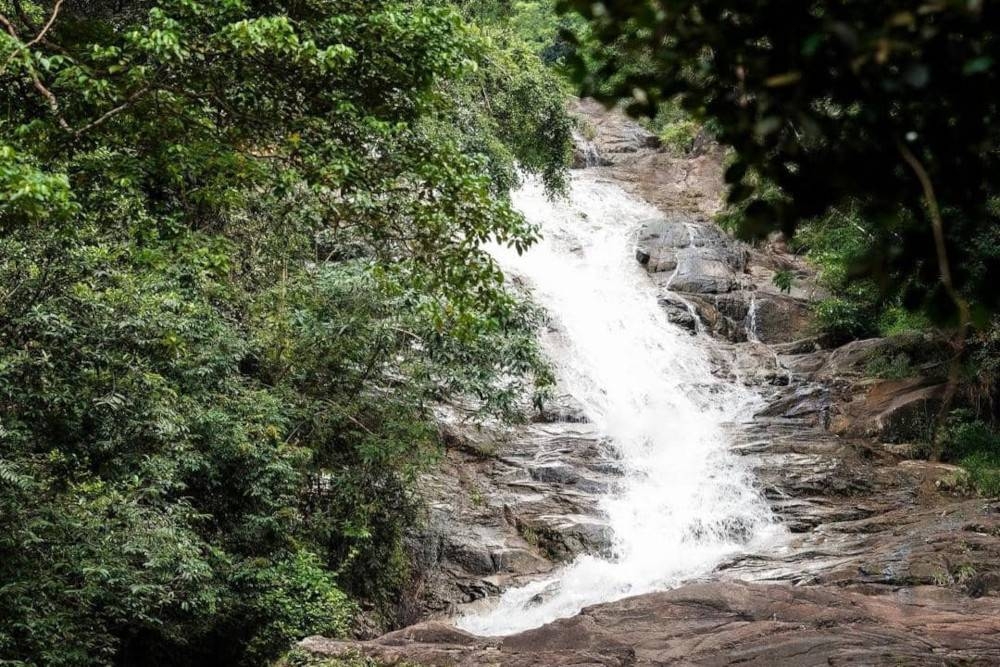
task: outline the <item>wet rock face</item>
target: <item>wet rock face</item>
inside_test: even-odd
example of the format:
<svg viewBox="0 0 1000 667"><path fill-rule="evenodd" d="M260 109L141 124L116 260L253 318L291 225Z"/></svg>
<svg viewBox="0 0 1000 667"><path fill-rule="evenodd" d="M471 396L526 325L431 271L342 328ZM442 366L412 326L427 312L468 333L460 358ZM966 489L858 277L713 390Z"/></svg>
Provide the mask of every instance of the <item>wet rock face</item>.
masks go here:
<svg viewBox="0 0 1000 667"><path fill-rule="evenodd" d="M750 313L744 318L756 339L767 344L777 344L793 342L806 338L815 331L815 326L811 306L802 300L784 295L767 294L758 296L753 300L754 308L752 322L746 321Z"/></svg>
<svg viewBox="0 0 1000 667"><path fill-rule="evenodd" d="M663 304L671 321L689 331L706 333L730 342L743 342L750 338L767 343L787 343L807 337L814 325L805 287L815 281L779 239L757 250L738 242L710 221L720 205L722 194L722 155L716 147L707 146L695 155L675 156L660 147L657 138L621 114L590 100L579 100L577 110L589 132L576 138L575 165L594 168L664 211L664 216L647 221L638 231L634 257L663 289ZM772 283L777 270L790 271L797 277L792 295L781 294ZM746 319L752 301L757 303L754 323ZM680 308L671 295L680 295L686 303ZM688 303L696 306L697 320L693 317Z"/></svg>
<svg viewBox="0 0 1000 667"><path fill-rule="evenodd" d="M716 248L707 248L701 247L682 253L678 256L676 271L665 286L682 293L713 294L731 292L738 284L734 264L738 267L738 262L732 261L736 256Z"/></svg>
<svg viewBox="0 0 1000 667"><path fill-rule="evenodd" d="M586 133L574 132L574 156L573 167L578 168L591 168L599 166L611 166L633 159L638 154L659 148L661 142L655 135L619 113L608 110L594 100L579 100L578 105L579 113L583 120Z"/></svg>
<svg viewBox="0 0 1000 667"><path fill-rule="evenodd" d="M895 443L926 441L930 438L947 385L934 378L917 377L903 380L875 382L852 400L838 405L830 426L832 432L844 435L875 437L884 442Z"/></svg>
<svg viewBox="0 0 1000 667"><path fill-rule="evenodd" d="M832 381L845 379L854 380L872 375L873 369L881 363L899 358L903 359L913 375L920 375L928 377L943 377L946 373L946 363L953 352L944 340L929 334L905 334L888 338L875 338L850 342L831 351L825 361L824 365L816 374L817 380Z"/></svg>
<svg viewBox="0 0 1000 667"><path fill-rule="evenodd" d="M961 481L961 471L953 466L906 459L907 448L839 437L802 417L762 417L734 432L738 450L753 462L754 473L778 517L791 533L782 551L738 558L725 569L740 576L815 585L873 585L899 587L934 584L971 596L976 586L1000 598L1000 503L970 496ZM823 400L808 387L788 388L803 400Z"/></svg>
<svg viewBox="0 0 1000 667"><path fill-rule="evenodd" d="M358 652L387 664L546 666L571 665L774 665L797 666L834 665L992 665L1000 663L1000 599L966 599L936 588L916 587L903 592L870 595L839 588L794 587L726 581L689 585L673 591L640 596L587 608L577 616L505 638L483 639L437 623L427 623L360 644L335 642L321 638L306 639L300 647L318 657L342 657Z"/></svg>
<svg viewBox="0 0 1000 667"><path fill-rule="evenodd" d="M693 310L688 303L681 299L671 295L667 295L659 299L659 304L666 312L668 321L684 329L693 335L697 333L699 324L699 319L697 313L691 311Z"/></svg>
<svg viewBox="0 0 1000 667"><path fill-rule="evenodd" d="M585 413L584 407L571 396L564 394L548 399L533 418L536 423L586 423L588 419Z"/></svg>
<svg viewBox="0 0 1000 667"><path fill-rule="evenodd" d="M573 150L572 169L579 169L592 168L602 166L611 166L611 161L602 155L600 149L594 141L585 137L579 131L573 131Z"/></svg>
<svg viewBox="0 0 1000 667"><path fill-rule="evenodd" d="M661 302L672 322L692 332L702 329L714 337L734 343L749 341L775 344L788 343L808 337L815 328L811 305L802 298L783 294L754 283L751 269L755 256L746 247L706 221L689 215L674 213L667 217L647 221L638 229L635 253L636 259L651 274L653 281L662 288Z"/></svg>
<svg viewBox="0 0 1000 667"><path fill-rule="evenodd" d="M781 545L731 559L706 583L691 583L674 590L591 607L574 617L507 638L483 639L431 620L369 642L340 643L313 637L302 645L319 657L359 651L388 664L479 665L623 665L684 664L797 665L1000 664L1000 501L974 497L956 467L908 459L940 400L941 361L950 353L941 342L925 335L858 341L834 349L813 331L810 300L817 296L803 267L777 239L764 248L745 248L708 222L721 193L721 158L710 153L681 161L645 144L648 140L612 113L591 110L597 120L594 146L607 166L593 168L666 211L637 232L636 258L661 288L659 302L669 321L694 335L711 336L720 374L759 387L767 402L752 422L731 427L736 451L743 454L787 534ZM545 575L581 553L607 554L610 535L596 498L616 484L621 473L611 451L586 422L585 410L568 396L557 396L535 418L535 422L505 435L461 426L448 432L445 462L421 484L430 509L422 530L411 538L417 575L400 619L404 624L447 617L469 604ZM795 272L797 282L790 294L780 293L771 280L778 270ZM872 378L872 369L886 362L913 371L910 376ZM741 583L736 578L772 582L768 585Z"/></svg>
<svg viewBox="0 0 1000 667"><path fill-rule="evenodd" d="M677 250L689 247L691 243L691 232L687 226L693 222L680 219L656 219L644 223L638 233L638 238L636 248L636 260L652 273L667 271L674 271L678 264Z"/></svg>
<svg viewBox="0 0 1000 667"><path fill-rule="evenodd" d="M855 341L830 350L819 340L804 339L796 344L771 346L781 363L795 377L816 387L823 387L826 394L826 428L840 436L873 439L889 443L925 441L937 414L944 391L950 349L946 342L933 336L913 334L893 337ZM804 405L796 406L795 396L785 396L781 401L786 413L790 410L801 412ZM890 377L878 377L879 369L888 369ZM775 408L769 414L784 414Z"/></svg>
<svg viewBox="0 0 1000 667"><path fill-rule="evenodd" d="M636 250L636 259L652 274L671 273L668 277L657 276L657 281L670 290L681 293L714 294L730 292L739 285L738 277L746 267L747 254L739 245L730 239L716 227L690 217L675 215L670 218L649 220L639 228Z"/></svg>
<svg viewBox="0 0 1000 667"><path fill-rule="evenodd" d="M409 537L415 576L406 599L401 602L401 625L432 617L453 615L463 606L548 573L555 567L581 553L606 554L612 538L598 500L615 484L621 473L611 450L594 432L578 403L563 395L533 423L505 432L492 432L454 422L447 428L445 459L419 482L428 506L422 528Z"/></svg>

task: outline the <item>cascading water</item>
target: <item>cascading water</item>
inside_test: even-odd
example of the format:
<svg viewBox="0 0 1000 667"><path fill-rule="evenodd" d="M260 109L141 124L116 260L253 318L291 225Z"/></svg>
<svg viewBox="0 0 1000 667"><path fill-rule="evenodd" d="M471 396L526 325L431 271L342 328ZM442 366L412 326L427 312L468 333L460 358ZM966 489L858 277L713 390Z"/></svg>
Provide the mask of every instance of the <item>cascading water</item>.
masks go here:
<svg viewBox="0 0 1000 667"><path fill-rule="evenodd" d="M540 185L529 182L514 196L517 207L543 230L544 240L521 256L502 248L494 254L508 275L517 275L530 284L535 299L544 306L564 336L560 347L549 346L560 387L580 401L597 430L611 441L623 468L622 484L601 503L614 534L613 557L582 556L551 577L506 591L491 610L458 618L457 626L478 634L503 636L574 614L588 605L675 586L681 582L710 572L724 559L771 538L779 531L767 506L738 457L729 451L724 424L748 416L757 398L751 391L714 378L703 342L669 323L657 300L655 287L632 257L633 236L639 222L660 214L613 185L585 173L574 180L569 200L548 201Z"/></svg>
<svg viewBox="0 0 1000 667"><path fill-rule="evenodd" d="M748 340L752 342L760 342L757 333L757 303L755 295L751 295L751 298L746 319L746 323L745 327Z"/></svg>

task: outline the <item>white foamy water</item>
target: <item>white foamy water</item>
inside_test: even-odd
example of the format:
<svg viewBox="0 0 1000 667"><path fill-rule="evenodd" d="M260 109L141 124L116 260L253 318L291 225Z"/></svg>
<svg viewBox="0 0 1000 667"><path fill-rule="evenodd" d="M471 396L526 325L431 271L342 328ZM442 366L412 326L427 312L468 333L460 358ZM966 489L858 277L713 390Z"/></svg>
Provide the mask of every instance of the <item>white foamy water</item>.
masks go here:
<svg viewBox="0 0 1000 667"><path fill-rule="evenodd" d="M625 471L619 487L601 502L614 534L613 557L582 556L547 579L506 591L490 610L456 619L457 626L480 635L507 635L575 614L585 606L671 587L712 571L724 559L772 540L779 531L767 505L737 455L731 453L723 424L749 416L758 398L751 391L713 377L703 337L694 337L668 322L649 277L633 258L637 223L660 214L615 186L585 174L576 177L569 200L549 202L538 183L529 182L515 196L515 205L543 230L544 240L521 256L501 248L494 253L506 273L524 278L565 338L552 354L560 389L576 397L599 432L609 438Z"/></svg>

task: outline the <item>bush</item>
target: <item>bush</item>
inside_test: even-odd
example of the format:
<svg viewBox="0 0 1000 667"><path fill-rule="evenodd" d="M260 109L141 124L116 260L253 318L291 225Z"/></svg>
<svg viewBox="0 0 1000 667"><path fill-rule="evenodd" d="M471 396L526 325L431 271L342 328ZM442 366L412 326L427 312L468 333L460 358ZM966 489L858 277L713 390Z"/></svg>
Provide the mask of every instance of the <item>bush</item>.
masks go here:
<svg viewBox="0 0 1000 667"><path fill-rule="evenodd" d="M971 482L980 494L989 497L995 497L1000 496L1000 453L976 453L968 456L960 460L959 464L968 471Z"/></svg>
<svg viewBox="0 0 1000 667"><path fill-rule="evenodd" d="M832 211L820 218L812 220L800 227L792 243L796 251L804 255L808 262L819 271L819 284L832 295L817 304L816 312L818 323L823 332L840 341L878 336L889 336L918 331L929 331L933 324L924 313L904 307L906 294L887 291L882 283L864 275L872 243L878 230L854 207Z"/></svg>
<svg viewBox="0 0 1000 667"><path fill-rule="evenodd" d="M258 568L234 574L233 585L239 589L249 588L255 593L248 597L251 607L238 613L241 618L254 620L261 625L246 648L243 661L251 664L264 664L274 657L274 647L286 647L307 635L320 634L332 637L343 637L348 635L350 621L356 610L354 605L336 585L333 575L313 553L301 553L266 568Z"/></svg>
<svg viewBox="0 0 1000 667"><path fill-rule="evenodd" d="M645 120L645 124L650 131L657 135L663 145L673 152L683 154L687 153L692 149L695 140L702 129L702 125L694 120L692 116L683 110L676 100L670 100L659 105L653 118Z"/></svg>
<svg viewBox="0 0 1000 667"><path fill-rule="evenodd" d="M1000 435L966 409L960 409L952 412L949 417L946 427L944 440L945 444L943 455L947 460L956 461L968 456L981 453L1000 453Z"/></svg>
<svg viewBox="0 0 1000 667"><path fill-rule="evenodd" d="M843 342L854 339L871 337L877 334L875 311L876 307L871 301L871 286L860 284L841 290L849 293L849 296L835 296L822 299L814 305L814 312L819 329L836 342Z"/></svg>
<svg viewBox="0 0 1000 667"><path fill-rule="evenodd" d="M957 463L968 471L970 480L980 493L987 496L1000 496L1000 434L967 410L955 410L950 416L943 437L944 448L943 459Z"/></svg>
<svg viewBox="0 0 1000 667"><path fill-rule="evenodd" d="M683 154L687 153L691 150L698 135L701 129L700 125L694 121L688 120L671 123L666 125L659 131L658 135L663 145L675 152Z"/></svg>
<svg viewBox="0 0 1000 667"><path fill-rule="evenodd" d="M914 376L916 372L908 355L901 352L894 355L879 355L870 360L866 367L866 375L883 379L901 379Z"/></svg>
<svg viewBox="0 0 1000 667"><path fill-rule="evenodd" d="M988 415L992 424L996 425L1000 418L1000 318L994 317L990 326L979 332L971 342L971 349L965 374L966 384L966 394L969 402L977 414Z"/></svg>
<svg viewBox="0 0 1000 667"><path fill-rule="evenodd" d="M880 314L878 326L881 336L891 336L915 332L925 332L933 329L933 324L923 313L907 310L899 306L889 306Z"/></svg>
<svg viewBox="0 0 1000 667"><path fill-rule="evenodd" d="M294 649L276 663L274 667L384 667L385 662L363 655L359 652L354 652L334 658L328 657L319 657L299 649ZM418 667L409 663L401 662L395 664L399 667Z"/></svg>

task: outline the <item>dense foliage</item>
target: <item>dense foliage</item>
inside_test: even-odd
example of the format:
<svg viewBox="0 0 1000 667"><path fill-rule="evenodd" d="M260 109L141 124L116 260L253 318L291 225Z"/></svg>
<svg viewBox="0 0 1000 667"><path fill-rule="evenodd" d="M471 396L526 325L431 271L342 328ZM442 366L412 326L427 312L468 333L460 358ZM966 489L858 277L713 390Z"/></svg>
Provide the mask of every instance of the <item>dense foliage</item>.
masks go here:
<svg viewBox="0 0 1000 667"><path fill-rule="evenodd" d="M562 31L583 29L583 20L574 15L558 15L553 0L459 0L464 12L472 19L514 36L537 54L542 62L549 67L558 69L562 66L567 55L571 53L570 45L562 36ZM564 87L570 89L569 81L563 80Z"/></svg>
<svg viewBox="0 0 1000 667"><path fill-rule="evenodd" d="M854 208L835 210L820 219L809 221L800 228L793 242L796 250L802 253L818 271L819 284L830 295L818 301L815 310L818 325L834 342L877 336L889 336L909 331L927 331L933 329L931 321L919 311L912 311L904 308L902 295L896 292L884 290L873 277L857 274L857 267L865 262L878 229Z"/></svg>
<svg viewBox="0 0 1000 667"><path fill-rule="evenodd" d="M344 634L361 606L384 619L407 574L400 536L415 516L408 481L436 451L432 406L450 396L470 397L480 411L509 417L534 378L545 376L533 345L534 315L505 291L498 270L478 246L487 238L524 248L536 234L510 207L505 191L516 181L515 160L559 190L571 131L554 81L528 48L465 22L459 8L433 0L203 1L48 3L0 0L0 336L0 661L16 664L262 664L308 633Z"/></svg>
<svg viewBox="0 0 1000 667"><path fill-rule="evenodd" d="M961 465L968 471L970 483L984 495L993 497L1000 496L1000 433L970 411L957 409L951 416L944 434L946 447L944 453L947 460Z"/></svg>
<svg viewBox="0 0 1000 667"><path fill-rule="evenodd" d="M662 101L676 99L697 118L710 121L720 141L733 148L737 159L727 172L731 203L745 202L742 231L753 237L778 229L790 234L803 220L820 219L831 209L856 210L870 225L871 239L863 261L854 267L888 291L900 293L907 308L920 308L938 320L952 320L966 304L978 323L986 323L986 312L1000 309L1000 297L989 279L1000 270L1000 230L995 195L1000 176L997 100L1000 12L992 3L946 0L926 3L802 2L702 2L561 0L560 7L578 11L589 21L577 72L589 90L608 99L632 98L634 112L651 113ZM781 196L769 197L759 188L774 186Z"/></svg>

